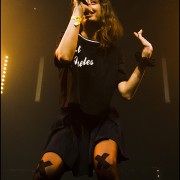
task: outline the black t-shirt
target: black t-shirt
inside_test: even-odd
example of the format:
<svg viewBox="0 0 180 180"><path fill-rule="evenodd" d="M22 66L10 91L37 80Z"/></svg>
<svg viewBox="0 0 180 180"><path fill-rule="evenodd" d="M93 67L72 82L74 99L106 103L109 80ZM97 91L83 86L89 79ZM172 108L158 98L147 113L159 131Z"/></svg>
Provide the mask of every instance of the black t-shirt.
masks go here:
<svg viewBox="0 0 180 180"><path fill-rule="evenodd" d="M127 80L126 72L123 59L121 54L118 49L114 46L105 49L99 48L99 42L95 41L89 40L80 35L79 34L77 48L72 61L58 61L55 56L55 65L59 68L60 78L60 104L62 108L69 107L75 105L79 107L82 111L86 113L95 115L99 115L105 112L109 108L114 91L118 88L118 83L122 81Z"/></svg>

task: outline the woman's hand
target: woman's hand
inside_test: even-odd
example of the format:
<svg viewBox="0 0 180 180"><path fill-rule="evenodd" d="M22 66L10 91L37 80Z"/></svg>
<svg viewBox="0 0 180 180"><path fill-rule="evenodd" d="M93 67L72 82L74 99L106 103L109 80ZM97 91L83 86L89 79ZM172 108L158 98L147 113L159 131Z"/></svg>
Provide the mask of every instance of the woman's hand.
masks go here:
<svg viewBox="0 0 180 180"><path fill-rule="evenodd" d="M142 57L145 57L150 58L152 54L153 50L153 48L150 42L148 42L142 35L142 31L143 33L142 29L138 32L134 32L134 34L141 42L144 47L142 51Z"/></svg>
<svg viewBox="0 0 180 180"><path fill-rule="evenodd" d="M74 10L73 11L73 15L82 17L84 13L83 6L82 8L82 3L77 0L73 0L73 4Z"/></svg>
<svg viewBox="0 0 180 180"><path fill-rule="evenodd" d="M82 1L77 0L73 0L74 7L73 14L73 15L80 16L82 17L84 14L84 12L88 12L86 11L92 12L92 10L91 3L89 1L83 0L87 3L83 3Z"/></svg>

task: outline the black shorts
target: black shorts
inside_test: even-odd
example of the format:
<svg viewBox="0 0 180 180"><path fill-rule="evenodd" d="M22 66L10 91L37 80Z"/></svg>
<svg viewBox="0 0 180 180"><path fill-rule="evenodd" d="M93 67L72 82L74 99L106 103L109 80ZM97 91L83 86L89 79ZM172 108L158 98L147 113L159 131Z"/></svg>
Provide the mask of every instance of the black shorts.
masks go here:
<svg viewBox="0 0 180 180"><path fill-rule="evenodd" d="M47 143L46 144L44 149L43 154L47 152L54 152L58 154L63 160L68 169L71 170L74 176L80 176L85 175L92 176L93 172L93 154L95 145L102 140L108 139L112 139L117 143L118 147L118 163L129 159L127 153L125 146L124 139L121 128L117 122L113 120L110 116L106 116L102 118L95 116L85 114L78 110L72 111L60 110L60 112L56 118L57 118L55 122L51 128Z"/></svg>

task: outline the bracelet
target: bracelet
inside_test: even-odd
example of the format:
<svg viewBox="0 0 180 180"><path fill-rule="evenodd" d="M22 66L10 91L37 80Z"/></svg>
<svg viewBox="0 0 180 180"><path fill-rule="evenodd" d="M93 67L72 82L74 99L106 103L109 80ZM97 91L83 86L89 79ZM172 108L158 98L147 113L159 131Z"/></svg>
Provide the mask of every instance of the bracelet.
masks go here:
<svg viewBox="0 0 180 180"><path fill-rule="evenodd" d="M135 55L136 60L138 64L138 65L142 64L146 66L152 67L156 65L155 63L155 59L144 57L141 56L141 52L136 52Z"/></svg>
<svg viewBox="0 0 180 180"><path fill-rule="evenodd" d="M73 16L72 15L71 20L75 20L74 25L75 26L77 26L81 24L82 18L83 17L77 16Z"/></svg>

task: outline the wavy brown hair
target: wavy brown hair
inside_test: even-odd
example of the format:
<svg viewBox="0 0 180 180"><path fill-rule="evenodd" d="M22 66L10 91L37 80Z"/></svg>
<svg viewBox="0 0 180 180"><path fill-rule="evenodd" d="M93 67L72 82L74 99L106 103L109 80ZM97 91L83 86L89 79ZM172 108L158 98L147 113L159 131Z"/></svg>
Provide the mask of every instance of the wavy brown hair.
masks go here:
<svg viewBox="0 0 180 180"><path fill-rule="evenodd" d="M100 43L100 45L102 48L109 47L114 41L123 36L123 28L118 18L115 13L111 4L110 0L100 0L101 8L101 22L102 24L100 29L97 33L97 39Z"/></svg>
<svg viewBox="0 0 180 180"><path fill-rule="evenodd" d="M100 47L104 48L108 47L113 44L114 41L123 36L123 28L114 10L110 1L111 0L99 0L99 2L101 6L101 17L100 28L97 32L97 39L100 43Z"/></svg>

